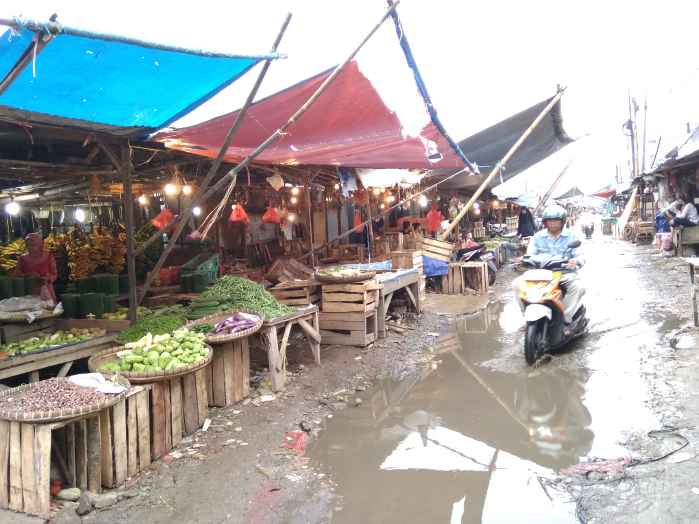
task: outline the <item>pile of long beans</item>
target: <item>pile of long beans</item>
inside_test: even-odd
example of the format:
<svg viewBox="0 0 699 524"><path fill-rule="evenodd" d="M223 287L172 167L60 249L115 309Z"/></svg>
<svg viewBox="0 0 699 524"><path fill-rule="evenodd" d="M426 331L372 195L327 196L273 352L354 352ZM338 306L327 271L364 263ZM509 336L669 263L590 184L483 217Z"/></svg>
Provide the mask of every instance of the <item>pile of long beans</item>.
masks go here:
<svg viewBox="0 0 699 524"><path fill-rule="evenodd" d="M226 305L226 309L234 309L247 310L258 313L269 319L286 315L295 311L290 307L280 303L261 285L244 278L227 275L218 279L216 283L202 294L203 297L218 300Z"/></svg>

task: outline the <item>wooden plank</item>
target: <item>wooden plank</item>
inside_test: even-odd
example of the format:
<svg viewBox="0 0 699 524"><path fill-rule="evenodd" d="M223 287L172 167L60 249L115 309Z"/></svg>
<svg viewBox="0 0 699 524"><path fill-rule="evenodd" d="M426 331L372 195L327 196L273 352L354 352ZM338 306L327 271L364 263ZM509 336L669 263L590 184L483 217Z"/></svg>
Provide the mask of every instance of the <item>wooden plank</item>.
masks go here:
<svg viewBox="0 0 699 524"><path fill-rule="evenodd" d="M289 298L307 297L309 295L309 291L307 287L302 287L298 289L291 289L279 290L272 288L270 291L273 296L278 299Z"/></svg>
<svg viewBox="0 0 699 524"><path fill-rule="evenodd" d="M36 497L37 509L36 514L44 518L49 518L50 506L51 442L52 431L50 426L46 425L38 425L35 427L34 440L34 476L36 491Z"/></svg>
<svg viewBox="0 0 699 524"><path fill-rule="evenodd" d="M265 332L267 345L268 363L268 367L272 384L272 388L274 392L280 391L284 386L285 378L283 372L279 349L276 327L270 327Z"/></svg>
<svg viewBox="0 0 699 524"><path fill-rule="evenodd" d="M164 416L165 424L165 439L166 453L170 451L173 447L172 430L172 413L170 388L172 380L178 380L177 378L160 382L162 388L165 418Z"/></svg>
<svg viewBox="0 0 699 524"><path fill-rule="evenodd" d="M128 464L127 429L126 410L126 400L122 400L113 406L112 411L113 433L114 457L114 482L116 486L120 486L124 484L127 476Z"/></svg>
<svg viewBox="0 0 699 524"><path fill-rule="evenodd" d="M235 377L234 376L234 365L235 341L230 342L221 346L221 353L223 365L223 389L224 405L231 405L237 400L234 400L235 395L234 388Z"/></svg>
<svg viewBox="0 0 699 524"><path fill-rule="evenodd" d="M360 321L356 321L350 322L338 320L327 321L327 320L320 322L320 328L323 330L356 330L361 329L361 327L365 325L367 319L363 319ZM321 342L326 342L321 338Z"/></svg>
<svg viewBox="0 0 699 524"><path fill-rule="evenodd" d="M35 449L34 444L35 426L32 424L23 423L20 425L21 441L21 480L23 504L23 512L34 514L39 514L37 494L37 489L34 466L35 460Z"/></svg>
<svg viewBox="0 0 699 524"><path fill-rule="evenodd" d="M287 305L301 305L310 304L314 303L318 301L321 295L315 295L312 297L307 298L289 299L290 298L282 299L276 299L280 302Z"/></svg>
<svg viewBox="0 0 699 524"><path fill-rule="evenodd" d="M170 401L172 417L171 415L172 446L175 447L181 442L184 430L183 423L182 389L182 379L179 377L171 379L170 383Z"/></svg>
<svg viewBox="0 0 699 524"><path fill-rule="evenodd" d="M323 299L322 306L322 310L326 312L367 312L375 309L375 302L367 304L361 303L333 302L327 302Z"/></svg>
<svg viewBox="0 0 699 524"><path fill-rule="evenodd" d="M137 394L129 396L126 400L127 406L127 419L126 423L127 435L127 475L130 477L134 476L139 470L138 453L138 443L139 435L138 428L137 405L138 399Z"/></svg>
<svg viewBox="0 0 699 524"><path fill-rule="evenodd" d="M22 485L22 460L21 423L13 421L10 424L9 486L9 508L15 511L23 511L24 507Z"/></svg>
<svg viewBox="0 0 699 524"><path fill-rule="evenodd" d="M323 302L348 302L352 303L357 302L366 302L367 298L366 292L356 293L329 293L323 292L322 297Z"/></svg>
<svg viewBox="0 0 699 524"><path fill-rule="evenodd" d="M10 480L9 476L10 456L10 422L5 420L0 420L0 508L4 509L9 507L9 496Z"/></svg>
<svg viewBox="0 0 699 524"><path fill-rule="evenodd" d="M95 493L100 493L102 484L100 462L101 453L100 416L94 416L88 418L86 422L87 434L87 489Z"/></svg>
<svg viewBox="0 0 699 524"><path fill-rule="evenodd" d="M205 420L208 416L208 400L206 392L205 379L205 375L203 370L199 370L195 372L196 394L199 423L199 427L203 426Z"/></svg>
<svg viewBox="0 0 699 524"><path fill-rule="evenodd" d="M362 322L366 320L367 314L366 312L336 313L324 312L319 312L319 319L321 323L328 321L341 321L345 320L351 322Z"/></svg>
<svg viewBox="0 0 699 524"><path fill-rule="evenodd" d="M207 398L208 396L210 406L215 406L214 402L213 389L212 381L213 375L212 371L213 367L210 363L210 365L206 366L205 371L206 376Z"/></svg>
<svg viewBox="0 0 699 524"><path fill-rule="evenodd" d="M198 428L198 407L196 394L196 382L193 372L182 376L183 386L183 401L184 423L184 430L187 435L194 433Z"/></svg>
<svg viewBox="0 0 699 524"><path fill-rule="evenodd" d="M100 462L101 466L101 477L104 486L109 488L114 487L114 457L113 459L114 444L112 438L110 415L111 410L107 409L101 411L99 415L101 446L101 458Z"/></svg>
<svg viewBox="0 0 699 524"><path fill-rule="evenodd" d="M151 428L150 421L149 398L150 391L144 390L136 395L136 400L138 431L138 452L139 470L143 470L151 464Z"/></svg>
<svg viewBox="0 0 699 524"><path fill-rule="evenodd" d="M243 381L243 396L244 398L249 396L250 384L250 361L249 338L247 337L240 341L242 345L242 360L241 369Z"/></svg>
<svg viewBox="0 0 699 524"><path fill-rule="evenodd" d="M239 402L244 398L243 387L243 374L247 372L247 370L243 370L242 359L243 347L242 340L235 340L229 353L231 353L230 364L231 385L227 388L231 390L231 398L232 402Z"/></svg>
<svg viewBox="0 0 699 524"><path fill-rule="evenodd" d="M351 293L360 293L375 290L381 288L381 284L374 280L365 283L345 284L323 284L321 288L323 293L332 293L336 292Z"/></svg>
<svg viewBox="0 0 699 524"><path fill-rule="evenodd" d="M212 404L219 407L226 406L226 394L225 355L226 349L223 347L228 347L228 343L224 345L220 345L215 348L213 358L210 365L212 369L212 380L213 400Z"/></svg>
<svg viewBox="0 0 699 524"><path fill-rule="evenodd" d="M87 431L86 420L83 419L73 424L75 431L76 481L76 487L78 487L82 490L87 490L88 483L87 460Z"/></svg>
<svg viewBox="0 0 699 524"><path fill-rule="evenodd" d="M166 418L164 397L165 393L165 389L160 382L152 383L151 396L151 415L152 419L150 424L152 443L152 460L160 458L168 452L166 434L166 425L165 418Z"/></svg>
<svg viewBox="0 0 699 524"><path fill-rule="evenodd" d="M319 333L309 324L307 320L301 319L297 322L308 338L309 338L319 343L321 342L321 338Z"/></svg>

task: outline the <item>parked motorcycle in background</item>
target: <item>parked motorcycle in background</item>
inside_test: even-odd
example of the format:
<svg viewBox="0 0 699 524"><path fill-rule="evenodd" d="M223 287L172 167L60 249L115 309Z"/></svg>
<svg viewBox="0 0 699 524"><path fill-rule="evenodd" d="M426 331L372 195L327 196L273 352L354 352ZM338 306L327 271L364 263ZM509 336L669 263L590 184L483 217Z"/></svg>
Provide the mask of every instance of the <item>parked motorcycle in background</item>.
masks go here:
<svg viewBox="0 0 699 524"><path fill-rule="evenodd" d="M488 267L488 275L489 287L495 284L498 268L496 263L497 259L495 252L491 250L487 250L484 244L473 243L472 246L462 249L457 252L457 260L461 262L476 261L486 262ZM468 286L476 290L479 286L477 282L471 280L475 280L476 276L474 272L467 272Z"/></svg>

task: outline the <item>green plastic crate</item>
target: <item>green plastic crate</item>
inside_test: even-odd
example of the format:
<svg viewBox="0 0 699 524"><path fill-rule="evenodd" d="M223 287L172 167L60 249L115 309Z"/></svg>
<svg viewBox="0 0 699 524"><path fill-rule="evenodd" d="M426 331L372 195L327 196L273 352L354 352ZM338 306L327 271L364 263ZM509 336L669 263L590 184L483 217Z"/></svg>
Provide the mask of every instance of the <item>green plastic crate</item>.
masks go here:
<svg viewBox="0 0 699 524"><path fill-rule="evenodd" d="M202 273L206 275L206 285L212 284L218 278L219 264L219 254L202 253L183 265L181 269L181 276L194 274L195 273Z"/></svg>

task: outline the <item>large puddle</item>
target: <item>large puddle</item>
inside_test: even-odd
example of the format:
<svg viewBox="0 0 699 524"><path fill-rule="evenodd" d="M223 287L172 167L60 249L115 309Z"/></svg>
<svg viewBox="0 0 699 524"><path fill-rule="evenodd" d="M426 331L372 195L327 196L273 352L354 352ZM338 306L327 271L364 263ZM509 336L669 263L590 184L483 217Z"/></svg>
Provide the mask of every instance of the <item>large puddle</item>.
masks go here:
<svg viewBox="0 0 699 524"><path fill-rule="evenodd" d="M549 488L546 481L559 471L590 457L619 458L628 454L621 445L632 432L658 427L659 422L645 402L649 398L653 379L644 367L644 348L657 343L665 327L642 307L644 298L638 270L616 271L626 261L624 257L605 257L612 248L606 245L596 254L598 270L583 276L588 289L587 303L591 316L591 333L573 349L536 370L525 366L521 348L522 321L517 307L505 297L479 313L454 320L451 331L439 337L434 349L437 364L402 382L385 381L364 396L363 403L336 416L311 451L311 456L330 471L342 501L333 516L333 523L448 522L452 523L577 522L574 504L566 494Z"/></svg>

